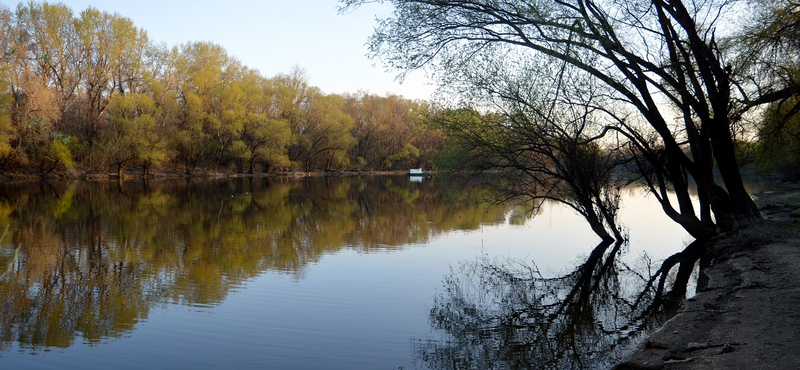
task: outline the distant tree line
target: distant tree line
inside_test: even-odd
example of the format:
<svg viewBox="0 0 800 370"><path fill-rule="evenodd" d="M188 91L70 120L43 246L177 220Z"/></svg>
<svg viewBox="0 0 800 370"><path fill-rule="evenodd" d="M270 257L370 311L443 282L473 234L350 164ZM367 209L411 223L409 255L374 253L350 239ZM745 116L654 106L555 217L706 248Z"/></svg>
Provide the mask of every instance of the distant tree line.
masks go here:
<svg viewBox="0 0 800 370"><path fill-rule="evenodd" d="M246 173L283 171L386 170L426 167L442 143L442 135L421 125L430 105L396 96L377 96L366 93L341 95L325 93L311 85L300 66L289 73L268 78L242 64L221 46L207 42L189 42L173 48L150 40L145 30L136 27L129 18L89 8L77 14L63 4L29 2L18 5L15 10L0 9L0 171L17 171L50 174L76 170L88 174L148 175L153 168L169 168L191 174L225 171Z"/></svg>
<svg viewBox="0 0 800 370"><path fill-rule="evenodd" d="M77 14L63 4L27 2L12 8L0 7L0 172L59 174L74 170L88 174L147 175L156 167L193 174L223 171L243 172L400 170L415 167L463 167L469 160L452 136L461 137L472 123L461 108L448 110L397 96L378 96L365 93L328 95L310 84L302 68L269 78L243 65L220 45L206 42L191 42L175 47L150 41L145 30L136 27L129 18L89 8ZM504 101L474 112L495 118L505 116L500 127L530 127L530 110L561 119L574 113L555 112L548 89L563 90L565 79L575 85L581 76L564 74L563 67L535 59L516 75L490 63L454 64L448 85L485 102L484 91ZM753 136L736 131L733 136L740 162L753 158L762 167L800 176L800 143L797 125L799 105L792 89L762 89L777 92L743 100L744 107L764 106ZM759 69L785 71L774 80L796 81L797 4L790 2L763 6L763 21L743 31L740 40ZM566 143L546 139L537 146L542 155L564 152ZM597 134L574 122L568 136L583 142ZM656 140L650 157L657 158L664 144L649 136L639 138L643 145ZM561 95L558 104L586 106L586 101L560 101L572 99ZM542 132L522 132L543 139ZM530 86L536 75L540 80L535 89ZM488 137L474 136L476 145ZM676 158L684 158L684 151L675 151ZM540 107L529 104L540 99ZM542 72L552 80L542 79ZM460 85L458 79L470 80Z"/></svg>

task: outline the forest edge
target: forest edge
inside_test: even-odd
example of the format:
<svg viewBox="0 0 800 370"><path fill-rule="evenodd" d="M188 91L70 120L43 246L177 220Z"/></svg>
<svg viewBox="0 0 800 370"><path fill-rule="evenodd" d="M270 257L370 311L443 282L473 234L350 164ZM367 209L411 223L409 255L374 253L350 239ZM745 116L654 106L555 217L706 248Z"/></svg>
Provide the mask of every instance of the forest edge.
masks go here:
<svg viewBox="0 0 800 370"><path fill-rule="evenodd" d="M145 177L141 177L141 172L137 172L135 166L131 166L132 171L126 171L121 179L116 173L78 170L45 173L32 169L25 171L0 171L0 180L19 180L23 181L36 180L55 180L59 179L76 180L143 179L190 178L223 178L246 177L299 177L322 176L350 176L373 175L403 175L408 174L408 170L384 171L375 170L363 171L348 171L344 170L328 171L314 171L308 172L300 170L273 172L258 172L253 174L243 173L232 170L196 171L187 174L183 167L165 168L153 170ZM430 176L430 171L426 171L426 175Z"/></svg>

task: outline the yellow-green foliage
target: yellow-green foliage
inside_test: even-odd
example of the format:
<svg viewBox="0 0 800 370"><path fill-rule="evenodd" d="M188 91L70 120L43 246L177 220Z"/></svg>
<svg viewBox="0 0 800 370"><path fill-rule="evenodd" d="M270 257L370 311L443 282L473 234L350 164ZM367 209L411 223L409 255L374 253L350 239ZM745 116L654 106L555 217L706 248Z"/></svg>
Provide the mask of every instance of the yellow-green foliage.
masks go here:
<svg viewBox="0 0 800 370"><path fill-rule="evenodd" d="M5 62L8 56L3 56L0 60L0 159L12 152L12 148L10 144L15 135L15 131L11 115L14 98L7 92L11 84L9 80L11 71Z"/></svg>
<svg viewBox="0 0 800 370"><path fill-rule="evenodd" d="M38 167L50 171L63 164L71 169L76 159L83 168L119 171L120 175L131 165L146 169L171 163L192 170L204 171L222 167L254 170L256 164L266 170L304 167L310 170L346 168L360 156L368 159L367 167L379 167L383 162L395 167L409 165L411 161L385 160L393 155L405 158L431 158L427 154L409 156L408 144L434 152L434 145L425 145L424 130L417 129L413 113L416 103L400 97L357 96L326 94L310 84L302 68L298 67L288 74L267 78L243 65L220 45L209 42L190 42L171 48L150 41L145 31L136 27L129 18L91 8L76 12L62 4L26 2L11 10L0 3L0 156L5 167ZM53 140L59 138L70 138L60 144ZM356 114L361 122L356 128Z"/></svg>
<svg viewBox="0 0 800 370"><path fill-rule="evenodd" d="M796 104L800 103L800 99L796 98L781 104L774 104L769 107L765 114L759 131L757 149L757 161L762 168L774 170L789 170L796 171L800 165L800 114L789 114L791 110Z"/></svg>
<svg viewBox="0 0 800 370"><path fill-rule="evenodd" d="M9 113L7 108L7 102L11 101L10 97L4 94L0 94L0 158L4 157L12 152L11 141L15 134L15 130Z"/></svg>
<svg viewBox="0 0 800 370"><path fill-rule="evenodd" d="M61 164L68 169L73 169L74 165L72 154L69 149L67 145L63 139L56 138L51 141L45 148L45 152L50 159L57 163Z"/></svg>

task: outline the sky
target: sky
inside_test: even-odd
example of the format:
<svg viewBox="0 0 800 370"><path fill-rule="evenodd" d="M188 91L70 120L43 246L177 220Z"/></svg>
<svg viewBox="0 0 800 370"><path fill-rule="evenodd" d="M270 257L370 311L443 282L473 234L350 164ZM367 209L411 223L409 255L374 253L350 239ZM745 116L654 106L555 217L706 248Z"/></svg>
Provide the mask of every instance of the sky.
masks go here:
<svg viewBox="0 0 800 370"><path fill-rule="evenodd" d="M267 77L290 72L294 66L305 68L310 85L319 87L323 92L340 94L364 91L377 95L398 94L410 99L429 99L435 90L422 71L412 72L401 84L396 80L397 72L388 71L381 60L368 58L367 41L377 23L376 16L383 17L391 14L391 7L372 3L339 15L337 0L162 0L50 0L51 4L61 2L71 8L76 16L89 7L130 18L136 26L145 30L151 41L175 46L192 41L208 41L220 45L243 64Z"/></svg>

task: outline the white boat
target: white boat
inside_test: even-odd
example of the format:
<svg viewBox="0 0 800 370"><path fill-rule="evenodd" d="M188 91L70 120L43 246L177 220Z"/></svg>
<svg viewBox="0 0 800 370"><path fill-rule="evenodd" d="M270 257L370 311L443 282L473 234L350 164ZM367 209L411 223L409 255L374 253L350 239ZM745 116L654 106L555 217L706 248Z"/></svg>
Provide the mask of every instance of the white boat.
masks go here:
<svg viewBox="0 0 800 370"><path fill-rule="evenodd" d="M418 177L430 177L431 175L430 173L424 172L424 170L420 168L416 168L418 169L410 169L407 175L409 176Z"/></svg>

